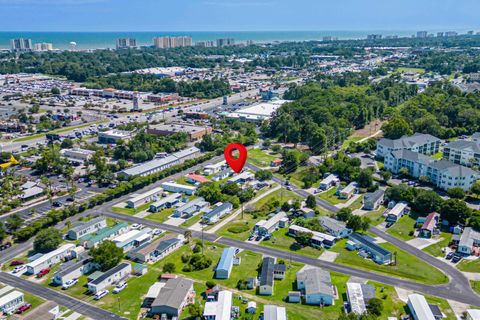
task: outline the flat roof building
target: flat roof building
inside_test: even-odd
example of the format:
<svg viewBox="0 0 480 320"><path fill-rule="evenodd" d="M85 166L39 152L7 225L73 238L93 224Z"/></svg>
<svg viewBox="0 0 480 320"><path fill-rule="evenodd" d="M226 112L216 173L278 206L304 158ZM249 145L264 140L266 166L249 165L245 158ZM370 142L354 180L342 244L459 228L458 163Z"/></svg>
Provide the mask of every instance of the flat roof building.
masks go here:
<svg viewBox="0 0 480 320"><path fill-rule="evenodd" d="M150 125L147 130L147 133L157 136L166 136L181 132L186 133L188 136L190 141L196 141L201 139L207 134L212 133L212 128L207 126L198 126L189 124L179 123L174 123L170 124L164 124Z"/></svg>
<svg viewBox="0 0 480 320"><path fill-rule="evenodd" d="M264 305L263 319L266 320L287 320L287 317L286 308L273 305Z"/></svg>
<svg viewBox="0 0 480 320"><path fill-rule="evenodd" d="M193 195L197 189L197 187L180 184L173 182L165 182L161 184L161 186L165 191L182 193L188 195Z"/></svg>
<svg viewBox="0 0 480 320"><path fill-rule="evenodd" d="M245 120L245 121L260 122L271 119L274 113L284 104L288 102L287 100L272 100L272 101L256 104L252 106L239 110L235 112L227 113L226 118Z"/></svg>
<svg viewBox="0 0 480 320"><path fill-rule="evenodd" d="M143 193L135 196L131 198L127 201L127 207L130 208L135 208L142 205L158 199L161 197L164 188L158 187Z"/></svg>
<svg viewBox="0 0 480 320"><path fill-rule="evenodd" d="M310 267L300 270L297 274L297 289L304 291L305 304L325 306L326 305L332 305L334 300L334 291L329 272L315 267Z"/></svg>
<svg viewBox="0 0 480 320"><path fill-rule="evenodd" d="M129 141L132 137L132 132L120 130L113 129L108 131L102 132L98 132L98 141L99 143L112 144L116 144L119 140L125 141Z"/></svg>

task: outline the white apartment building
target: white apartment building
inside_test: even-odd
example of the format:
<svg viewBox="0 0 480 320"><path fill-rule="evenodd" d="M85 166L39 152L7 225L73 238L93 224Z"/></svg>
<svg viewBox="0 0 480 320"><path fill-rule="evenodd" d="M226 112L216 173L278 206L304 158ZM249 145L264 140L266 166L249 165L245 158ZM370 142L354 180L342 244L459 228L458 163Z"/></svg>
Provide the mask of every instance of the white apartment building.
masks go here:
<svg viewBox="0 0 480 320"><path fill-rule="evenodd" d="M451 142L444 146L443 153L444 159L449 160L455 163L470 167L471 165L480 165L480 142L476 141L462 140L457 140Z"/></svg>
<svg viewBox="0 0 480 320"><path fill-rule="evenodd" d="M384 138L380 140L377 144L376 155L380 158L384 158L385 156L393 151L404 150L411 150L411 151L427 155L438 153L439 151L441 140L429 134L424 134L416 133L411 136L405 136L399 139L393 140Z"/></svg>

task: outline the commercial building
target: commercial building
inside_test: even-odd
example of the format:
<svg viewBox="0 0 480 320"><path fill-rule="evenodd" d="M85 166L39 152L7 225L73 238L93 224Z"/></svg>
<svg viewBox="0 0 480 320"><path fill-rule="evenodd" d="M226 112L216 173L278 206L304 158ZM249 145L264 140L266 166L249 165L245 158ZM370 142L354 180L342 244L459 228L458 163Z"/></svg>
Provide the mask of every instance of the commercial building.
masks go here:
<svg viewBox="0 0 480 320"><path fill-rule="evenodd" d="M331 235L336 237L337 238L345 238L349 236L352 232L352 229L346 227L346 224L343 222L327 216L320 216L319 219L320 223L327 232Z"/></svg>
<svg viewBox="0 0 480 320"><path fill-rule="evenodd" d="M227 118L236 119L247 121L258 122L262 122L266 120L270 120L274 114L282 105L289 101L283 100L272 100L272 101L260 103L234 112L228 113L226 115Z"/></svg>
<svg viewBox="0 0 480 320"><path fill-rule="evenodd" d="M176 250L182 246L182 240L177 237L178 236L171 234L173 235L167 235L151 243L146 243L132 250L127 253L127 257L132 260L141 263L146 263L152 261L157 261L165 257Z"/></svg>
<svg viewBox="0 0 480 320"><path fill-rule="evenodd" d="M386 249L375 243L373 239L368 236L357 233L353 233L349 236L349 240L355 244L355 249L361 250L361 254L365 254L365 257L369 257L375 262L379 264L390 264L393 260L393 254Z"/></svg>
<svg viewBox="0 0 480 320"><path fill-rule="evenodd" d="M441 140L429 134L416 133L411 136L404 136L400 138L395 140L383 138L377 143L376 156L380 158L384 158L388 154L394 151L407 150L427 155L431 155L439 152Z"/></svg>
<svg viewBox="0 0 480 320"><path fill-rule="evenodd" d="M117 247L121 248L125 251L128 251L132 249L140 246L146 243L149 243L152 239L152 229L147 227L140 230L132 230L117 237L112 240L116 245Z"/></svg>
<svg viewBox="0 0 480 320"><path fill-rule="evenodd" d="M263 318L263 320L287 320L287 317L286 308L273 305L264 305Z"/></svg>
<svg viewBox="0 0 480 320"><path fill-rule="evenodd" d="M198 157L200 154L200 150L195 147L192 147L173 153L170 155L163 158L154 159L127 169L121 171L117 174L118 176L126 179L137 175L142 176L146 176L166 169L175 165L183 163L184 161Z"/></svg>
<svg viewBox="0 0 480 320"><path fill-rule="evenodd" d="M221 257L217 266L216 265L215 273L215 277L218 279L228 279L230 275L233 265L233 261L237 249L232 247L228 248L225 248L222 253Z"/></svg>
<svg viewBox="0 0 480 320"><path fill-rule="evenodd" d="M104 228L93 234L86 235L79 239L79 243L85 247L85 248L90 249L94 247L100 243L106 240L110 240L116 237L121 234L127 232L129 227L127 223L123 222L124 223L118 223L111 227Z"/></svg>
<svg viewBox="0 0 480 320"><path fill-rule="evenodd" d="M127 141L131 139L132 137L132 133L128 131L118 130L114 129L108 131L102 132L98 132L98 143L112 144L116 144L119 141Z"/></svg>
<svg viewBox="0 0 480 320"><path fill-rule="evenodd" d="M428 34L428 32L426 31L418 31L416 35L417 38L427 38Z"/></svg>
<svg viewBox="0 0 480 320"><path fill-rule="evenodd" d="M86 235L91 234L100 230L107 227L106 217L97 217L85 222L79 222L67 232L67 235L70 240L77 240L82 237Z"/></svg>
<svg viewBox="0 0 480 320"><path fill-rule="evenodd" d="M377 210L383 202L384 198L385 191L380 189L377 190L371 193L366 193L363 200L363 209L366 210Z"/></svg>
<svg viewBox="0 0 480 320"><path fill-rule="evenodd" d="M87 284L89 292L95 293L99 292L106 289L106 288L115 284L123 280L129 276L132 272L132 266L128 263L120 263L120 264L110 269L94 280Z"/></svg>
<svg viewBox="0 0 480 320"><path fill-rule="evenodd" d="M209 203L204 200L206 199L199 197L201 198L196 198L179 207L174 210L172 217L179 217L188 218L194 215L204 211L208 208L209 204Z"/></svg>
<svg viewBox="0 0 480 320"><path fill-rule="evenodd" d="M401 217L409 212L408 203L401 201L400 201L391 209L387 212L387 214L386 221L390 222L394 222L398 221Z"/></svg>
<svg viewBox="0 0 480 320"><path fill-rule="evenodd" d="M162 196L163 188L159 187L157 187L142 194L134 196L127 201L127 208L134 208L134 209L144 204L157 200Z"/></svg>
<svg viewBox="0 0 480 320"><path fill-rule="evenodd" d="M71 244L65 244L56 249L41 256L37 259L31 262L26 265L27 271L25 271L29 274L35 274L39 273L43 269L48 268L63 261L66 257L70 257L76 245L69 243Z"/></svg>
<svg viewBox="0 0 480 320"><path fill-rule="evenodd" d="M62 149L60 152L64 157L75 160L79 160L83 161L88 160L95 154L95 151L91 150L84 149L78 148L71 148L69 149Z"/></svg>
<svg viewBox="0 0 480 320"><path fill-rule="evenodd" d="M221 38L216 40L216 46L219 47L231 46L235 45L235 40L232 38Z"/></svg>
<svg viewBox="0 0 480 320"><path fill-rule="evenodd" d="M259 283L259 295L273 295L274 285L274 279L283 279L286 268L285 264L275 264L275 258L269 257L264 257L262 261L262 266L260 274Z"/></svg>
<svg viewBox="0 0 480 320"><path fill-rule="evenodd" d="M180 202L181 198L181 194L179 193L174 193L167 196L168 197L161 198L157 201L150 205L149 211L153 212L157 212L162 210L166 208L170 208L174 206L176 204Z"/></svg>
<svg viewBox="0 0 480 320"><path fill-rule="evenodd" d="M166 182L161 184L161 187L166 191L178 193L182 193L186 195L193 195L197 189L197 187L180 184L173 182Z"/></svg>
<svg viewBox="0 0 480 320"><path fill-rule="evenodd" d="M460 164L469 167L473 165L480 165L480 142L476 141L464 140L455 140L445 145L443 149L443 158L457 164Z"/></svg>
<svg viewBox="0 0 480 320"><path fill-rule="evenodd" d="M475 231L474 229L470 227L466 227L460 237L460 239L458 242L457 252L468 256L474 254L475 250L478 252L479 251L478 247L480 246L480 232Z"/></svg>
<svg viewBox="0 0 480 320"><path fill-rule="evenodd" d="M220 204L216 206L211 210L203 215L202 217L202 221L207 224L211 224L217 222L220 218L229 213L230 213L233 208L232 204L228 202L226 202Z"/></svg>
<svg viewBox="0 0 480 320"><path fill-rule="evenodd" d="M203 319L208 320L231 320L231 314L233 293L230 291L223 290L218 293L216 301L207 301L205 304L203 314Z"/></svg>
<svg viewBox="0 0 480 320"><path fill-rule="evenodd" d="M439 229L437 227L438 224L440 219L440 214L436 212L431 212L427 217L424 223L423 224L420 228L418 236L424 238L431 238L433 234L439 233Z"/></svg>
<svg viewBox="0 0 480 320"><path fill-rule="evenodd" d="M36 43L34 46L34 50L37 51L52 51L53 49L53 45L52 43L48 43L42 42L44 43Z"/></svg>
<svg viewBox="0 0 480 320"><path fill-rule="evenodd" d="M305 302L306 304L323 306L328 305L332 305L334 301L334 295L335 295L329 272L315 267L301 269L297 274L297 290L303 290Z"/></svg>
<svg viewBox="0 0 480 320"><path fill-rule="evenodd" d="M407 303L414 320L436 320L436 319L428 303L423 295L417 294L410 294L408 297L408 303Z"/></svg>
<svg viewBox="0 0 480 320"><path fill-rule="evenodd" d="M179 99L181 97L177 94L179 93L159 93L155 94L151 94L147 95L146 100L147 100L154 103L164 103L174 101Z"/></svg>
<svg viewBox="0 0 480 320"><path fill-rule="evenodd" d="M11 42L11 47L12 51L19 52L28 51L32 51L33 49L32 43L31 39L28 39L21 38L17 39L12 39Z"/></svg>
<svg viewBox="0 0 480 320"><path fill-rule="evenodd" d="M190 141L196 141L201 139L207 134L212 134L212 128L207 126L198 126L189 124L179 123L173 123L171 124L164 124L150 125L147 130L147 133L157 136L167 136L182 132L187 134Z"/></svg>
<svg viewBox="0 0 480 320"><path fill-rule="evenodd" d="M400 172L400 169L404 168L408 169L409 175L415 178L422 176L427 177L431 183L442 189L447 190L455 187L459 187L466 191L470 189L472 185L478 178L478 172L464 166L458 165L446 160L437 160L428 156L408 150L398 150L390 153L385 156L384 164L386 169L396 174Z"/></svg>
<svg viewBox="0 0 480 320"><path fill-rule="evenodd" d="M193 281L182 278L174 278L168 280L160 290L156 298L151 305L151 313L154 315L160 315L165 314L168 318L176 317L178 318L185 306L194 302L195 292L193 288Z"/></svg>
<svg viewBox="0 0 480 320"><path fill-rule="evenodd" d="M291 225L289 228L288 235L292 236L293 237L298 233L310 233L313 235L310 241L310 246L321 248L321 247L330 248L334 246L336 242L336 237L334 236L319 232L310 230L310 229L298 226L299 225Z"/></svg>
<svg viewBox="0 0 480 320"><path fill-rule="evenodd" d="M120 49L136 48L137 47L137 43L136 39L132 38L120 38L116 40L116 46L117 50Z"/></svg>
<svg viewBox="0 0 480 320"><path fill-rule="evenodd" d="M264 236L272 233L279 227L282 220L286 218L287 218L287 213L283 211L279 211L281 212L276 213L271 217L267 220L261 220L256 223L254 227L254 232L261 236Z"/></svg>
<svg viewBox="0 0 480 320"><path fill-rule="evenodd" d="M153 45L157 48L172 48L181 47L192 46L192 38L187 36L183 36L175 37L163 36L165 37L157 37L153 39Z"/></svg>
<svg viewBox="0 0 480 320"><path fill-rule="evenodd" d="M375 289L372 285L352 282L346 282L346 288L347 300L349 308L349 311L358 315L362 315L367 311L366 307L370 299L375 298L376 294L375 293Z"/></svg>
<svg viewBox="0 0 480 320"><path fill-rule="evenodd" d="M1 297L0 298L0 313L7 313L5 314L13 313L17 308L25 303L24 296L22 292L15 290Z"/></svg>
<svg viewBox="0 0 480 320"><path fill-rule="evenodd" d="M77 279L81 276L91 272L92 270L96 269L97 266L92 262L90 257L87 256L78 260L72 260L65 263L61 265L55 273L53 279L52 277L52 282L57 285L62 285L71 280Z"/></svg>
<svg viewBox="0 0 480 320"><path fill-rule="evenodd" d="M329 174L328 176L323 179L320 183L319 189L322 190L327 190L332 187L337 185L340 181L340 180L337 176L333 174Z"/></svg>

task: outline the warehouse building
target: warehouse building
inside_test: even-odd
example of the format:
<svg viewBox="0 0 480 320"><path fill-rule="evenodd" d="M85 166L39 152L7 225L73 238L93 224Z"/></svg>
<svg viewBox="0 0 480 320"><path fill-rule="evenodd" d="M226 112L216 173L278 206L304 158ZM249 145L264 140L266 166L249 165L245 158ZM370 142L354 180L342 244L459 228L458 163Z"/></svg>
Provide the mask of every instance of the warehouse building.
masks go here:
<svg viewBox="0 0 480 320"><path fill-rule="evenodd" d="M147 133L157 136L166 136L181 132L186 133L188 136L190 141L196 141L201 139L207 134L212 134L212 128L207 126L198 126L189 124L181 123L173 123L171 124L164 124L150 125L148 129L147 128Z"/></svg>

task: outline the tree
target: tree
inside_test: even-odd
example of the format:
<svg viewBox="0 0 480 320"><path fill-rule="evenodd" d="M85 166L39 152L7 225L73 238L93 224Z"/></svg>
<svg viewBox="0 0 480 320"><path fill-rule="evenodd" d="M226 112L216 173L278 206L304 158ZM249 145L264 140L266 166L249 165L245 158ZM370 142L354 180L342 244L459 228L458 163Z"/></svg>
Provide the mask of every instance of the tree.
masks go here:
<svg viewBox="0 0 480 320"><path fill-rule="evenodd" d="M90 249L90 254L92 258L92 261L100 265L100 269L104 272L114 267L120 263L124 256L123 249L116 246L115 242L108 240L101 242L97 247Z"/></svg>
<svg viewBox="0 0 480 320"><path fill-rule="evenodd" d="M57 87L53 87L51 90L51 94L55 95L59 95L61 93L59 88Z"/></svg>
<svg viewBox="0 0 480 320"><path fill-rule="evenodd" d="M188 243L189 242L190 242L192 236L192 232L189 230L185 230L184 235L184 236Z"/></svg>
<svg viewBox="0 0 480 320"><path fill-rule="evenodd" d="M239 185L234 182L228 182L221 186L221 192L225 194L232 195L237 195L240 191Z"/></svg>
<svg viewBox="0 0 480 320"><path fill-rule="evenodd" d="M457 199L462 199L465 197L465 193L463 189L459 187L455 187L453 188L449 188L447 192L450 198Z"/></svg>
<svg viewBox="0 0 480 320"><path fill-rule="evenodd" d="M446 220L451 224L459 223L461 224L465 224L466 220L470 217L471 213L471 209L468 207L464 201L457 199L450 199L443 202L440 212L442 219Z"/></svg>
<svg viewBox="0 0 480 320"><path fill-rule="evenodd" d="M261 181L271 180L269 179L271 179L273 175L271 171L269 170L260 170L256 172L255 173L255 178Z"/></svg>
<svg viewBox="0 0 480 320"><path fill-rule="evenodd" d="M368 312L376 316L380 316L382 314L383 308L383 301L377 298L372 298L368 301L367 308Z"/></svg>
<svg viewBox="0 0 480 320"><path fill-rule="evenodd" d="M65 138L62 142L60 146L62 148L60 149L72 148L73 146L73 141L71 139L67 138Z"/></svg>
<svg viewBox="0 0 480 320"><path fill-rule="evenodd" d="M366 231L364 230L368 229L368 225L366 225L364 220L360 216L352 215L349 219L346 224L346 227L353 230L353 231L357 231L361 230Z"/></svg>
<svg viewBox="0 0 480 320"><path fill-rule="evenodd" d="M6 223L10 231L13 232L17 231L22 225L24 221L18 214L15 214L11 215L7 218Z"/></svg>
<svg viewBox="0 0 480 320"><path fill-rule="evenodd" d="M406 177L410 175L410 173L408 169L409 168L403 167L399 169L399 173L404 177Z"/></svg>
<svg viewBox="0 0 480 320"><path fill-rule="evenodd" d="M199 319L202 317L203 313L203 312L200 305L198 305L195 303L188 305L188 312L191 318L194 319Z"/></svg>
<svg viewBox="0 0 480 320"><path fill-rule="evenodd" d="M280 165L279 171L282 173L289 173L294 172L297 170L299 163L299 159L296 151L288 151L283 154L281 166Z"/></svg>
<svg viewBox="0 0 480 320"><path fill-rule="evenodd" d="M368 188L372 186L373 181L373 177L372 173L370 169L362 169L359 173L357 180L358 183L361 188Z"/></svg>
<svg viewBox="0 0 480 320"><path fill-rule="evenodd" d="M473 183L471 188L470 191L478 197L480 194L480 180L478 180Z"/></svg>
<svg viewBox="0 0 480 320"><path fill-rule="evenodd" d="M346 222L347 221L352 217L352 210L349 208L346 207L341 209L337 212L337 216L336 214L338 220Z"/></svg>
<svg viewBox="0 0 480 320"><path fill-rule="evenodd" d="M206 281L206 287L210 289L216 286L216 283L214 281L210 280Z"/></svg>
<svg viewBox="0 0 480 320"><path fill-rule="evenodd" d="M411 135L413 132L411 127L409 124L403 117L399 116L395 116L391 119L387 122L388 123L383 124L381 129L382 129L385 138L392 139L398 139L405 135Z"/></svg>
<svg viewBox="0 0 480 320"><path fill-rule="evenodd" d="M480 232L480 214L477 213L477 214L471 217L468 222L468 226L473 227L471 228L475 229L475 230Z"/></svg>
<svg viewBox="0 0 480 320"><path fill-rule="evenodd" d="M390 180L392 176L391 172L384 170L380 172L380 175L385 183L386 183Z"/></svg>
<svg viewBox="0 0 480 320"><path fill-rule="evenodd" d="M309 245L310 242L313 236L313 234L309 232L297 232L295 236L295 240L299 245L303 247Z"/></svg>
<svg viewBox="0 0 480 320"><path fill-rule="evenodd" d="M176 267L174 263L172 262L167 262L163 267L163 269L162 269L164 273L175 273L176 269Z"/></svg>
<svg viewBox="0 0 480 320"><path fill-rule="evenodd" d="M308 195L306 199L306 205L308 208L315 209L316 207L316 201L315 196L311 195Z"/></svg>
<svg viewBox="0 0 480 320"><path fill-rule="evenodd" d="M435 192L431 190L418 189L417 194L414 199L412 203L412 207L415 211L419 212L428 213L436 211L439 211L443 201L441 197Z"/></svg>
<svg viewBox="0 0 480 320"><path fill-rule="evenodd" d="M46 253L56 249L60 245L62 241L62 233L58 230L54 228L48 228L40 231L37 235L33 244L35 252Z"/></svg>

